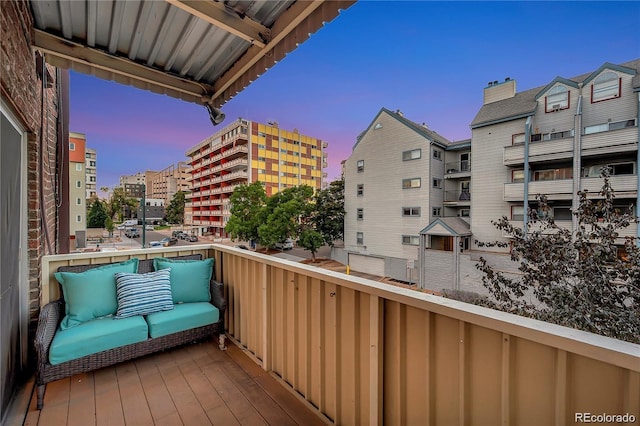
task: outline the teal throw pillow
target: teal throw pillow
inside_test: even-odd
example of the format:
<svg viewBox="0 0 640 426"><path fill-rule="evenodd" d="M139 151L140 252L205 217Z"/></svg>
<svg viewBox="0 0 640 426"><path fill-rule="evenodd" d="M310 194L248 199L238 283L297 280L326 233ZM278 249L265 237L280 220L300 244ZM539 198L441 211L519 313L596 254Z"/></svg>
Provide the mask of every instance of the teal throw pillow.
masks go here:
<svg viewBox="0 0 640 426"><path fill-rule="evenodd" d="M65 316L62 321L60 328L64 330L90 320L115 314L117 310L116 285L115 274L119 272L136 273L139 259L135 258L123 262L101 266L80 273L68 272L54 272L55 279L61 284L65 303Z"/></svg>
<svg viewBox="0 0 640 426"><path fill-rule="evenodd" d="M120 273L116 273L116 282L117 306L116 318L124 318L139 315L146 315L157 312L171 310L174 308L170 283L170 269L164 269L159 271L151 272L144 274Z"/></svg>
<svg viewBox="0 0 640 426"><path fill-rule="evenodd" d="M170 279L173 303L209 302L211 298L210 291L210 282L213 270L214 259L194 260L186 260L159 258L154 258L154 267L156 271L171 268Z"/></svg>

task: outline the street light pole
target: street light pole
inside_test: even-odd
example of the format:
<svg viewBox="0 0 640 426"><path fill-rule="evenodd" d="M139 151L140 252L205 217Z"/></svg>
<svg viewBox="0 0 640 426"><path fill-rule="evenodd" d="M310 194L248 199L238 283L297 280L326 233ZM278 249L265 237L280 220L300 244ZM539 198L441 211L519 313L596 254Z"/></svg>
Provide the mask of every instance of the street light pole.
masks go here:
<svg viewBox="0 0 640 426"><path fill-rule="evenodd" d="M142 248L144 248L146 244L146 186L147 185L143 184L143 189L142 202L141 200L142 206Z"/></svg>

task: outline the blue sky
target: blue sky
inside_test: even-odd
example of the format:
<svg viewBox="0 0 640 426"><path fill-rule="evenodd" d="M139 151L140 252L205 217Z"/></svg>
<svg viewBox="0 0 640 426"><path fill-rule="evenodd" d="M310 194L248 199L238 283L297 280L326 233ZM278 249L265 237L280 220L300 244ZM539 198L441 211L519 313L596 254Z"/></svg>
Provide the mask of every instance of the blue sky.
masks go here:
<svg viewBox="0 0 640 426"><path fill-rule="evenodd" d="M205 109L200 106L73 72L71 78L70 131L86 133L88 146L98 151L98 187L117 185L120 176L147 170L159 170L186 159L184 152L238 117L261 122L277 120L281 128L293 130L328 141L329 166L327 170L330 181L340 175L340 162L349 156L357 135L364 130L382 107L401 110L408 119L422 123L451 140L471 138L469 124L481 106L483 89L488 82L509 77L516 80L518 91L544 86L557 76L569 78L595 70L605 62L620 63L640 58L640 1L611 2L495 2L365 1L361 0L332 21L221 108L228 118L221 125L212 127Z"/></svg>

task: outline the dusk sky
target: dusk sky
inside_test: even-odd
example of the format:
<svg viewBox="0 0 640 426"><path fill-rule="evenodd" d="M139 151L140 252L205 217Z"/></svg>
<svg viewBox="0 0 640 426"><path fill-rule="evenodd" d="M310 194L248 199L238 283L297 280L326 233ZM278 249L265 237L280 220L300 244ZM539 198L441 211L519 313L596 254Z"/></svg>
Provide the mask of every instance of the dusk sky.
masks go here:
<svg viewBox="0 0 640 426"><path fill-rule="evenodd" d="M280 127L328 141L328 180L339 178L341 161L349 156L358 134L368 126L382 107L403 112L405 117L418 123L426 122L431 129L451 140L471 138L469 125L481 106L483 90L489 81L515 78L518 91L544 86L558 76L569 78L595 70L605 62L620 63L640 58L640 2L495 2L365 1L361 0L317 32L223 107L227 120L213 128L204 107L89 76L71 72L70 131L86 133L88 147L96 149L98 157L98 187L118 185L120 176L147 170L159 170L186 159L185 151L239 117L258 122L277 121Z"/></svg>

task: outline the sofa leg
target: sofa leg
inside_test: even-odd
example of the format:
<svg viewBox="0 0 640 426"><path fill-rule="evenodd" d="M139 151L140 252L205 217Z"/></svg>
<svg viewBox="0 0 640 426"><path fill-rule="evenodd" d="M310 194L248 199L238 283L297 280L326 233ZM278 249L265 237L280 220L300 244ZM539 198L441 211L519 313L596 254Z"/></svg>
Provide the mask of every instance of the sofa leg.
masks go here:
<svg viewBox="0 0 640 426"><path fill-rule="evenodd" d="M37 388L37 409L40 410L43 408L44 396L46 385L42 384L44 385L38 385Z"/></svg>
<svg viewBox="0 0 640 426"><path fill-rule="evenodd" d="M227 348L225 344L226 334L220 334L219 337L219 345L218 345L220 350L223 351L227 350Z"/></svg>

